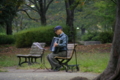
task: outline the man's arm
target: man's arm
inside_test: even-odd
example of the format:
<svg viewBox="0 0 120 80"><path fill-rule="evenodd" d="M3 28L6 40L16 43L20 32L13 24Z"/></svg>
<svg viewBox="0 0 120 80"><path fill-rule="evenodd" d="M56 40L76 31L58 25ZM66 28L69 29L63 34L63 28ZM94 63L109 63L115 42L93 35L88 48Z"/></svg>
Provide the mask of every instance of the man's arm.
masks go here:
<svg viewBox="0 0 120 80"><path fill-rule="evenodd" d="M63 43L60 43L56 46L58 47L62 47L66 46L68 39L67 41L67 36L64 36L61 38L62 42Z"/></svg>

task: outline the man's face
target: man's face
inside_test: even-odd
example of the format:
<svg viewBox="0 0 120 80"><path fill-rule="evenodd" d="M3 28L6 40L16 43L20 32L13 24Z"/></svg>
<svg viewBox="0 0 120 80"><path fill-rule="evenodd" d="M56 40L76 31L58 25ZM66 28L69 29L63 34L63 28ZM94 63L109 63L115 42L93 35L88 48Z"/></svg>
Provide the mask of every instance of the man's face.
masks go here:
<svg viewBox="0 0 120 80"><path fill-rule="evenodd" d="M58 35L60 35L62 30L60 29L54 32Z"/></svg>

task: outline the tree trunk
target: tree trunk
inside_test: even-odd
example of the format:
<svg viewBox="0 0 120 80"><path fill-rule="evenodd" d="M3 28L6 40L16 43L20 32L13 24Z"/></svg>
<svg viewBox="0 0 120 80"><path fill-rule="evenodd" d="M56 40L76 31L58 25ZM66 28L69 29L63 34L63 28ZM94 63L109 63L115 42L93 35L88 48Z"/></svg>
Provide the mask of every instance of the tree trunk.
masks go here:
<svg viewBox="0 0 120 80"><path fill-rule="evenodd" d="M66 14L67 18L66 16L66 25L70 27L71 29L72 31L73 29L73 25L74 27L73 23L74 19L74 9L70 9L70 5L71 6L69 2L70 1L65 0L66 12L67 16Z"/></svg>
<svg viewBox="0 0 120 80"><path fill-rule="evenodd" d="M39 15L41 16L40 20L41 18L41 25L46 26L47 22L46 24L46 15L44 14Z"/></svg>
<svg viewBox="0 0 120 80"><path fill-rule="evenodd" d="M71 5L73 4L71 0L65 0L66 14L66 24L69 28L70 27L68 31L69 31L69 35L71 39L72 42L75 42L75 31L73 21L74 23L74 9L75 8L71 9Z"/></svg>
<svg viewBox="0 0 120 80"><path fill-rule="evenodd" d="M81 28L80 27L81 31L81 35L84 35L85 34L85 30L87 30L83 27L85 26L83 24Z"/></svg>
<svg viewBox="0 0 120 80"><path fill-rule="evenodd" d="M6 34L8 35L12 35L12 20L8 20L10 21L6 21Z"/></svg>
<svg viewBox="0 0 120 80"><path fill-rule="evenodd" d="M74 9L73 11L69 10L71 11L67 11L66 24L67 26L72 27L73 27L74 15Z"/></svg>
<svg viewBox="0 0 120 80"><path fill-rule="evenodd" d="M116 21L114 35L112 47L111 51L111 55L109 63L105 71L100 75L96 78L93 80L120 80L120 0L117 0L117 8Z"/></svg>

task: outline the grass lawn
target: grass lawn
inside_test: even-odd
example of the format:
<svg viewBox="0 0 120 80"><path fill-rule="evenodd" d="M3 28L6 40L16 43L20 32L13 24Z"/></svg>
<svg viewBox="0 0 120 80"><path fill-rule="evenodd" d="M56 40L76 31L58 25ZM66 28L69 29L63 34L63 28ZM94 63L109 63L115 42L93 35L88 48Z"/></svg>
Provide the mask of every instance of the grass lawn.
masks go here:
<svg viewBox="0 0 120 80"><path fill-rule="evenodd" d="M80 64L80 71L83 72L91 72L100 73L105 69L107 65L109 60L109 55L111 54L107 53L83 53L77 52L78 64ZM19 67L18 65L18 57L17 59L16 54L7 55L5 54L0 54L0 73L2 71L1 69L4 67L9 67L18 66L17 68L20 69L36 69L40 67L40 64L36 64L29 66L27 64L23 64L22 67ZM70 65L75 64L75 60L74 55L72 59L69 63ZM47 68L50 68L50 66L46 58L46 56L45 58L45 66L46 64ZM51 52L47 52L44 54L46 54L45 57L47 54ZM39 62L40 62L39 58L38 61Z"/></svg>

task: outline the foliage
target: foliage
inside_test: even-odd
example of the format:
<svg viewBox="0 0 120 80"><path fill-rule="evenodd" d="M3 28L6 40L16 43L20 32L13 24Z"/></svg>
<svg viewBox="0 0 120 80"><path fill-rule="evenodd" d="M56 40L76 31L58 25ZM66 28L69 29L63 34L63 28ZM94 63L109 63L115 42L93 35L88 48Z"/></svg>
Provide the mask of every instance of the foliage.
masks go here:
<svg viewBox="0 0 120 80"><path fill-rule="evenodd" d="M85 31L94 31L92 32L97 31L109 31L113 30L114 27L113 27L115 23L115 19L116 5L110 0L91 0L84 2L84 3L82 7L79 5L75 11L75 27L79 27L82 34L82 29L85 29Z"/></svg>
<svg viewBox="0 0 120 80"><path fill-rule="evenodd" d="M13 34L12 33L12 26L11 28L12 24L11 26L14 16L15 17L19 7L24 1L22 0L2 0L0 4L0 25L5 25L6 23L6 33L9 35Z"/></svg>
<svg viewBox="0 0 120 80"><path fill-rule="evenodd" d="M2 0L0 4L0 22L4 22L10 20L8 18L12 17L10 16L15 16L17 11L17 8L24 2L21 0Z"/></svg>
<svg viewBox="0 0 120 80"><path fill-rule="evenodd" d="M5 31L4 27L0 26L0 33L4 33Z"/></svg>
<svg viewBox="0 0 120 80"><path fill-rule="evenodd" d="M101 41L103 43L112 43L113 36L113 32L109 31L104 31L106 32L95 32L89 33L91 32L84 34L86 35L83 35L81 39L84 41Z"/></svg>
<svg viewBox="0 0 120 80"><path fill-rule="evenodd" d="M19 47L30 47L33 42L45 42L48 46L50 44L53 37L54 35L55 37L55 34L53 30L54 27L52 26L45 26L47 27L43 26L45 27L33 28L19 32L20 33L15 34L16 42L16 46ZM69 34L68 31L68 27L63 27L63 31L67 34Z"/></svg>
<svg viewBox="0 0 120 80"><path fill-rule="evenodd" d="M86 41L99 41L99 33L95 32L89 33L91 32L84 34L81 39L81 40Z"/></svg>
<svg viewBox="0 0 120 80"><path fill-rule="evenodd" d="M113 37L113 32L101 32L99 36L99 38L102 43L112 43Z"/></svg>
<svg viewBox="0 0 120 80"><path fill-rule="evenodd" d="M10 35L6 35L0 34L0 44L11 44L15 43L15 39L14 36Z"/></svg>
<svg viewBox="0 0 120 80"><path fill-rule="evenodd" d="M97 20L101 22L98 24L105 26L103 25L107 25L107 27L110 27L110 25L113 25L115 21L115 16L116 8L116 4L111 1L106 0L102 0L100 1L95 3L94 5L96 8L94 11L94 15L98 17L99 20Z"/></svg>

